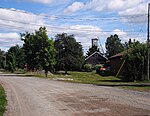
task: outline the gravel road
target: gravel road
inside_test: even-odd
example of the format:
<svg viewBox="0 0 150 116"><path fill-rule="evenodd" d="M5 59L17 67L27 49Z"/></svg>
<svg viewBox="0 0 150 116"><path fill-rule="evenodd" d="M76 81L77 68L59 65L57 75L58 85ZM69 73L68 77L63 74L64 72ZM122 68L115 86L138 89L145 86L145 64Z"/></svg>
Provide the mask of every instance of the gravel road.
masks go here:
<svg viewBox="0 0 150 116"><path fill-rule="evenodd" d="M0 83L2 83L7 93L8 104L7 109L5 116L146 116L150 115L150 92L138 92L126 90L121 89L113 87L106 87L91 85L71 83L50 80L48 79L44 79L29 77L6 75L0 74Z"/></svg>

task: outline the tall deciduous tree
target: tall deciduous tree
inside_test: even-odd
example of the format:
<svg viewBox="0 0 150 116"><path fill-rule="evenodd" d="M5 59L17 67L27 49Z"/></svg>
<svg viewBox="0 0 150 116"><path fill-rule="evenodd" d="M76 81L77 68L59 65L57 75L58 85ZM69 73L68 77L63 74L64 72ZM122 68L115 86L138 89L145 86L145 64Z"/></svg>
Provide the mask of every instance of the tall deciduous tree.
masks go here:
<svg viewBox="0 0 150 116"><path fill-rule="evenodd" d="M5 66L5 62L6 58L5 60L6 56L5 58L5 52L0 49L0 68L4 68Z"/></svg>
<svg viewBox="0 0 150 116"><path fill-rule="evenodd" d="M124 49L123 45L122 45L121 41L116 33L115 35L111 35L111 36L107 38L105 45L106 45L106 55L109 57L114 55L118 53L123 51Z"/></svg>
<svg viewBox="0 0 150 116"><path fill-rule="evenodd" d="M74 35L68 35L65 33L61 33L63 34L58 34L56 35L55 46L57 53L56 60L57 58L57 69L60 70L65 70L65 73L67 73L67 70L80 70L82 65L84 61L84 58L82 49L82 45L78 42L77 43L74 37Z"/></svg>
<svg viewBox="0 0 150 116"><path fill-rule="evenodd" d="M126 49L128 49L135 48L135 47L140 45L141 43L140 42L135 40L134 38L133 42L130 38L128 42L125 42L124 47Z"/></svg>
<svg viewBox="0 0 150 116"><path fill-rule="evenodd" d="M25 61L25 57L24 52L22 48L20 46L16 45L17 46L12 46L8 51L6 54L7 60L7 69L12 72L13 72L17 69L23 69L24 67Z"/></svg>
<svg viewBox="0 0 150 116"><path fill-rule="evenodd" d="M41 68L45 70L45 73L47 77L47 72L52 69L53 69L56 62L55 57L56 51L54 46L54 42L53 40L48 38L47 32L45 27L40 27L38 31L34 31L36 32L31 34L29 33L27 33L21 34L22 38L23 42L24 40L23 49L25 50L26 58L26 62L29 68L33 70L34 70L34 68L38 69Z"/></svg>

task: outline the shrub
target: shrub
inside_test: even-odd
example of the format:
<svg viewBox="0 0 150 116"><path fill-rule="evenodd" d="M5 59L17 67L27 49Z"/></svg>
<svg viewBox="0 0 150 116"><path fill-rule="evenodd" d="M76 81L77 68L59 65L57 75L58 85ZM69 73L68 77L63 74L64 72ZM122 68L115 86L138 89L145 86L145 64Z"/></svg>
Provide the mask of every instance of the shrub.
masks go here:
<svg viewBox="0 0 150 116"><path fill-rule="evenodd" d="M93 71L92 70L92 65L90 64L86 64L82 67L84 67L84 71L89 72Z"/></svg>
<svg viewBox="0 0 150 116"><path fill-rule="evenodd" d="M97 71L95 72L99 74L100 72L100 68L104 67L100 64L96 64L98 65L95 65L94 69Z"/></svg>
<svg viewBox="0 0 150 116"><path fill-rule="evenodd" d="M123 57L126 62L125 67L125 71L123 75L123 80L128 81L138 81L136 80L140 81L139 80L141 81L146 79L147 69L147 63L146 65L147 59L147 48L146 44L139 44L139 45L132 48L130 48L132 49L123 56L125 57Z"/></svg>

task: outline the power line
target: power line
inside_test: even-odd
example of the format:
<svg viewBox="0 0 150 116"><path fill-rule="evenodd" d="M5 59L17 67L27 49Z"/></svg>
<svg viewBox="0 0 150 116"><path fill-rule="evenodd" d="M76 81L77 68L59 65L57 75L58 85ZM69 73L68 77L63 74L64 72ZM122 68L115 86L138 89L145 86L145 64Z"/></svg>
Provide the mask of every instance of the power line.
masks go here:
<svg viewBox="0 0 150 116"><path fill-rule="evenodd" d="M101 32L99 32L99 35L94 35L94 34L98 34L98 32L96 33L95 32L88 32L88 33L86 33L86 35L91 35L92 34L93 36L102 36L102 35L105 35L105 36L108 34L104 33L104 31L103 32L101 31ZM51 34L59 34L59 33L64 33L64 32L58 32L58 31L51 30L51 31L47 30L47 32L50 32ZM18 26L14 26L14 25L13 26L8 24L3 24L7 26L16 27L17 28L23 29L24 27L18 27ZM80 37L85 37L86 36L81 34L81 35L79 33ZM130 34L128 34L128 38L134 38L134 37L131 37L129 36ZM139 36L139 33L138 36L135 37L140 37L142 39L141 36ZM69 33L72 34L72 32L68 32L66 31L69 34ZM78 34L74 34L76 37ZM119 31L118 31L119 34ZM109 32L109 33L111 33ZM111 31L112 32L112 31ZM107 32L108 33L108 32ZM94 33L94 34L93 33ZM132 34L133 35L133 34ZM137 35L137 34L136 34ZM121 36L121 35L120 35ZM142 36L143 37L143 36ZM143 38L144 39L144 38Z"/></svg>
<svg viewBox="0 0 150 116"><path fill-rule="evenodd" d="M43 27L44 26L49 27L55 29L63 29L67 30L80 31L85 32L90 31L91 33L91 30L89 29L84 30L86 29L74 29L70 27L66 27L62 26L64 27L59 26L45 25L33 23L22 22L20 21L15 21L10 19L0 18L0 20L9 21L22 24L29 25L38 26ZM107 32L113 32L108 30L106 31L96 30L92 32L94 33ZM134 33L137 32L137 33L141 32L141 30L137 31L133 31L125 30L122 32L130 32ZM8 26L13 26L15 25L11 25L5 24ZM119 31L114 31L117 32L121 32ZM4 25L3 23L2 25Z"/></svg>
<svg viewBox="0 0 150 116"><path fill-rule="evenodd" d="M37 14L28 12L21 10L11 9L0 7L0 9L8 10L11 11L15 12L24 13L30 15L40 16L54 19L59 19L68 20L83 21L94 21L105 20L103 21L110 20L121 20L126 18L127 19L135 18L143 16L147 16L147 14L143 14L131 15L127 15L115 17L105 18L107 17L94 18L88 17L90 18L80 18L70 17L60 16L62 15L56 16L52 16L45 14Z"/></svg>

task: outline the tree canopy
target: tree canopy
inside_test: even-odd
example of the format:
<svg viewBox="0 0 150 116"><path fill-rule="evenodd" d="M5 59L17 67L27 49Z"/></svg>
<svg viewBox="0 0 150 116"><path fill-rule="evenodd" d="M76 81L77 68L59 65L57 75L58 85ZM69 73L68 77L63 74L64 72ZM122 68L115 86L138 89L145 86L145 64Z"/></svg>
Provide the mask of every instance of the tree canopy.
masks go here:
<svg viewBox="0 0 150 116"><path fill-rule="evenodd" d="M0 49L0 68L4 68L6 64L5 63L5 59L6 61L5 56L5 52Z"/></svg>
<svg viewBox="0 0 150 116"><path fill-rule="evenodd" d="M47 71L53 69L56 62L55 59L55 53L56 51L54 47L54 43L53 39L49 39L47 33L46 28L44 27L40 27L38 31L35 31L35 33L28 33L28 32L21 34L22 40L24 41L23 48L25 52L26 58L26 62L28 66L28 68L34 70L36 67L36 69L40 69L41 68L45 70L45 71L47 75Z"/></svg>
<svg viewBox="0 0 150 116"><path fill-rule="evenodd" d="M84 61L84 58L82 49L82 45L78 42L77 43L74 37L74 35L68 35L65 33L61 33L63 34L57 34L55 40L55 46L57 53L56 57L57 63L57 70L65 70L66 74L67 72L67 70L80 70L82 65Z"/></svg>
<svg viewBox="0 0 150 116"><path fill-rule="evenodd" d="M126 62L124 76L123 74L124 78L123 79L128 81L141 80L139 81L144 80L146 80L147 70L147 45L143 43L137 42L139 41L135 41L132 43L132 47L131 45L130 48L127 53L123 56L123 58L125 61Z"/></svg>
<svg viewBox="0 0 150 116"><path fill-rule="evenodd" d="M7 69L12 72L13 72L17 69L23 69L24 67L25 61L25 57L24 52L22 48L20 46L16 45L17 46L12 46L8 51L6 54L7 60Z"/></svg>
<svg viewBox="0 0 150 116"><path fill-rule="evenodd" d="M110 35L112 36L108 37L105 44L106 48L106 53L107 57L109 57L117 54L118 53L122 52L124 49L123 44L122 44L120 39L119 38L117 34L113 35Z"/></svg>

